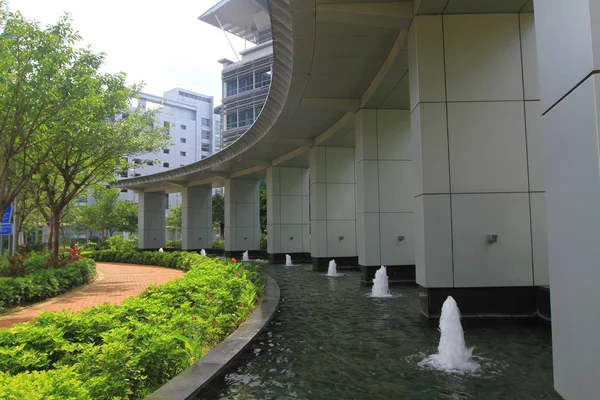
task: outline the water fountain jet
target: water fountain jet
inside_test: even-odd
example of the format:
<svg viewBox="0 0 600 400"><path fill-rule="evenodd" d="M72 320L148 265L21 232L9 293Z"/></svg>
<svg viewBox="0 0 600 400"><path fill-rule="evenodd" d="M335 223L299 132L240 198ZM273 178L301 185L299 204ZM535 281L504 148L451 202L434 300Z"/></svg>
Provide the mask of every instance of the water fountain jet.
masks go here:
<svg viewBox="0 0 600 400"><path fill-rule="evenodd" d="M200 255L203 257L206 257L207 255L205 249L201 249Z"/></svg>
<svg viewBox="0 0 600 400"><path fill-rule="evenodd" d="M392 297L392 296L389 290L389 285L387 273L387 270L385 266L381 266L381 268L376 271L375 276L373 280L373 285L371 295L371 297Z"/></svg>
<svg viewBox="0 0 600 400"><path fill-rule="evenodd" d="M292 261L291 255L287 254L284 256L286 257L286 261L285 266L287 267L289 267L293 266Z"/></svg>
<svg viewBox="0 0 600 400"><path fill-rule="evenodd" d="M243 256L242 261L244 262L248 262L250 261L249 256L249 252L247 251L246 250L243 254Z"/></svg>
<svg viewBox="0 0 600 400"><path fill-rule="evenodd" d="M432 355L423 360L419 365L427 365L448 372L471 372L476 371L481 367L472 358L472 354L473 348L467 348L464 339L464 332L460 320L460 311L455 300L449 295L443 305L439 324L439 328L441 335L437 354Z"/></svg>
<svg viewBox="0 0 600 400"><path fill-rule="evenodd" d="M340 276L344 274L338 274L337 271L337 267L336 263L334 259L333 259L331 260L330 260L328 268L327 276L334 277Z"/></svg>

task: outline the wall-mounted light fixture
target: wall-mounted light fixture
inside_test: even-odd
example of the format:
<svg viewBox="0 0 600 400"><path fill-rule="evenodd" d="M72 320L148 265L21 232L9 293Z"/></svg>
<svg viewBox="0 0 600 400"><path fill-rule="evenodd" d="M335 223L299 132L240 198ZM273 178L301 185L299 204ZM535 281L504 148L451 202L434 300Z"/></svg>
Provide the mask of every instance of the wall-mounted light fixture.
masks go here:
<svg viewBox="0 0 600 400"><path fill-rule="evenodd" d="M295 237L290 237L289 241L290 240L293 240L294 238Z"/></svg>
<svg viewBox="0 0 600 400"><path fill-rule="evenodd" d="M344 236L339 236L339 239L340 241L344 239Z"/></svg>
<svg viewBox="0 0 600 400"><path fill-rule="evenodd" d="M398 241L401 242L405 240L405 236L398 236Z"/></svg>

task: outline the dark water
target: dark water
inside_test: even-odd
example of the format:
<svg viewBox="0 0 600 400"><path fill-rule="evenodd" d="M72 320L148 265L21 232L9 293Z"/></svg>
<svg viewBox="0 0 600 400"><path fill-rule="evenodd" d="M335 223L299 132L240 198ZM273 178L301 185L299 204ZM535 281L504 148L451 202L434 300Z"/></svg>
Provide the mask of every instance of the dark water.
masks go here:
<svg viewBox="0 0 600 400"><path fill-rule="evenodd" d="M282 297L278 313L271 325L251 346L244 358L221 379L214 382L198 399L486 399L560 399L552 387L551 332L547 325L504 323L465 323L465 338L468 346L475 346L474 355L481 356L482 371L473 375L458 375L425 369L417 364L426 356L437 352L439 333L436 326L425 321L418 313L418 294L416 286L392 287L393 298L375 299L367 297L371 289L359 286L360 278L358 272L348 272L343 277L329 278L305 265L293 267L265 266L265 270L280 284Z"/></svg>

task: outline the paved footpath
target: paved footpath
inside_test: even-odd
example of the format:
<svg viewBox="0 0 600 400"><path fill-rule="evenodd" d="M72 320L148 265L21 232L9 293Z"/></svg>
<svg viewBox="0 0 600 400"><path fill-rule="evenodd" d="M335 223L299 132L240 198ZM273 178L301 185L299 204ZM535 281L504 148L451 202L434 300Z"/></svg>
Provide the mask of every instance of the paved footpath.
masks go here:
<svg viewBox="0 0 600 400"><path fill-rule="evenodd" d="M19 307L7 314L0 316L0 328L8 328L17 323L28 321L38 316L41 311L60 311L66 309L70 309L75 312L85 308L109 302L119 305L125 298L136 295L152 284L161 284L173 279L184 275L183 271L159 267L109 263L96 263L97 277L93 282L73 291L51 299L26 307Z"/></svg>

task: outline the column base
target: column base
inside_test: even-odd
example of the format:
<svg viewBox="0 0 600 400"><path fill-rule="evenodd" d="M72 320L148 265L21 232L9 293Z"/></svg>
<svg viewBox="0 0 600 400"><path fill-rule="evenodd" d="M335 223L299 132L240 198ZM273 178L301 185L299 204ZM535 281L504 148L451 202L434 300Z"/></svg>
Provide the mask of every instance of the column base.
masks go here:
<svg viewBox="0 0 600 400"><path fill-rule="evenodd" d="M243 257L243 253L246 251L238 250L240 251L229 250L225 250L223 254L226 259L229 258L236 258L237 261L241 261ZM263 250L248 250L248 254L250 259L266 259L267 257L267 252Z"/></svg>
<svg viewBox="0 0 600 400"><path fill-rule="evenodd" d="M311 257L310 253L268 253L268 259L270 264L284 264L286 261L286 254L290 255L292 259L292 263L311 263Z"/></svg>
<svg viewBox="0 0 600 400"><path fill-rule="evenodd" d="M358 257L354 256L352 257L313 257L311 261L313 267L313 271L319 272L322 271L327 271L329 266L329 262L334 258L338 269L358 269Z"/></svg>
<svg viewBox="0 0 600 400"><path fill-rule="evenodd" d="M491 287L469 288L428 288L420 287L419 300L421 314L428 318L439 318L443 303L448 296L452 296L457 302L462 318L522 318L527 317L536 318L538 314L538 288L533 286L527 287Z"/></svg>
<svg viewBox="0 0 600 400"><path fill-rule="evenodd" d="M393 265L389 266L386 266L389 283L414 283L416 279L415 265ZM371 285L376 272L382 266L360 266L361 274L361 284L366 285Z"/></svg>

